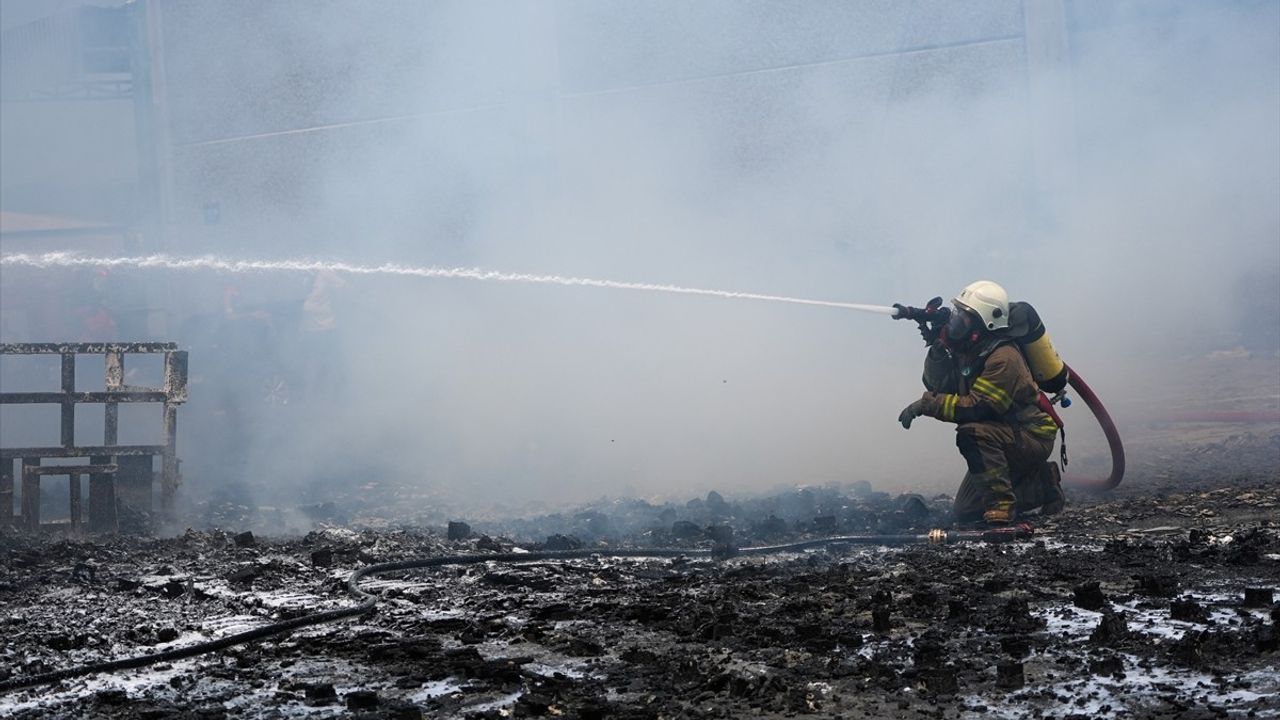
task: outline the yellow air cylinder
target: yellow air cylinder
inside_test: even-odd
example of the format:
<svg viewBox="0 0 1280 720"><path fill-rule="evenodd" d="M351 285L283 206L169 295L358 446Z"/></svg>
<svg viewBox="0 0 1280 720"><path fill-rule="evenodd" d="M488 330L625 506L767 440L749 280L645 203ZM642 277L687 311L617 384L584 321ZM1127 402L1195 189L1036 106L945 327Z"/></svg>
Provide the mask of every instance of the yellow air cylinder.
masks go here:
<svg viewBox="0 0 1280 720"><path fill-rule="evenodd" d="M1036 311L1027 303L1012 303L1010 310L1010 319L1011 329L1016 329L1018 342L1034 378L1041 390L1051 394L1059 392L1066 387L1069 374L1065 365L1052 343Z"/></svg>
<svg viewBox="0 0 1280 720"><path fill-rule="evenodd" d="M1066 367L1053 345L1047 333L1042 333L1038 339L1024 345L1024 350L1032 375L1042 390L1051 393L1056 393L1065 387L1068 378Z"/></svg>

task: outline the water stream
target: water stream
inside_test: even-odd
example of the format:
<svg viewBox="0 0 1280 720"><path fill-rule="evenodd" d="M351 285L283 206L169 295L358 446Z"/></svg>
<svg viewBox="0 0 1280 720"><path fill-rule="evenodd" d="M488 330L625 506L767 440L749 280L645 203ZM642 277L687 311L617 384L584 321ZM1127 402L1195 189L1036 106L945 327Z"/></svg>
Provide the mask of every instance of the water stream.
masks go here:
<svg viewBox="0 0 1280 720"><path fill-rule="evenodd" d="M56 252L41 254L0 254L0 266L43 268L76 267L155 269L182 271L204 270L235 273L254 272L331 272L354 275L384 275L576 286L622 290L643 291L798 304L846 309L892 316L895 312L893 307L744 292L565 276L505 272L475 268L448 268L433 266L410 266L393 263L377 265L360 265L343 262L312 260L233 260L214 256L182 257L159 254L131 257L92 257L69 253Z"/></svg>

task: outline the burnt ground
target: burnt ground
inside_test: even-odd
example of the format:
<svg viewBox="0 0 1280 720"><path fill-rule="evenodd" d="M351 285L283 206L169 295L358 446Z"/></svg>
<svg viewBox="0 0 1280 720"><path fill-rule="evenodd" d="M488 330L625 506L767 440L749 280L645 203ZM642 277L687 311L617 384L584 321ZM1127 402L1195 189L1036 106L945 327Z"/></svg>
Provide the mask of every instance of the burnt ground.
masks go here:
<svg viewBox="0 0 1280 720"><path fill-rule="evenodd" d="M785 717L1280 717L1280 592L1280 425L1276 424L1149 424L1128 434L1132 470L1121 488L1099 496L1072 492L1067 514L1037 522L1033 541L1013 544L841 548L732 559L592 559L510 565L487 564L380 576L364 584L381 597L376 614L188 660L0 695L0 716L25 718L564 717L572 718ZM325 522L304 536L272 537L272 512L233 506L205 507L203 517L217 526L168 537L39 538L0 530L0 679L187 644L347 602L344 578L362 564L410 557L541 548L706 547L729 536L742 546L865 532L918 532L946 524L947 498L889 495L864 484L796 489L752 499L710 495L675 505L619 500L567 513L501 520L470 519L472 527L399 518L343 517L342 504L302 509Z"/></svg>

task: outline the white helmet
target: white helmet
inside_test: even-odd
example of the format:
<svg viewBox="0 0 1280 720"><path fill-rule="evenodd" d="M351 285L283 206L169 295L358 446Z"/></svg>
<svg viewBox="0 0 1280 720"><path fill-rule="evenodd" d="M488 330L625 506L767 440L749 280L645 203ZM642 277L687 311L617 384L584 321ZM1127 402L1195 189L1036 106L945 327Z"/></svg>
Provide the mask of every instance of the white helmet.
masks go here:
<svg viewBox="0 0 1280 720"><path fill-rule="evenodd" d="M991 331L1008 328L1009 301L1007 292L998 284L992 281L980 280L966 286L953 301L956 305L976 313L981 319L987 330Z"/></svg>

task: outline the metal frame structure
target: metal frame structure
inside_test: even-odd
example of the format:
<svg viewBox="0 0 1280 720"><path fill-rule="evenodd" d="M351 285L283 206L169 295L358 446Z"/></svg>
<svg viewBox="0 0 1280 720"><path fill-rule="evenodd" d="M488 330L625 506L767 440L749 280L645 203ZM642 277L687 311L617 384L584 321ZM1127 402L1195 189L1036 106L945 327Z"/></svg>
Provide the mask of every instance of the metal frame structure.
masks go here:
<svg viewBox="0 0 1280 720"><path fill-rule="evenodd" d="M69 476L70 488L70 523L73 531L83 529L80 476L89 475L88 529L92 532L111 532L117 530L117 488L126 503L150 511L153 480L153 457L161 457L161 508L166 517L172 514L174 496L179 480L176 440L177 406L187 400L188 353L177 349L176 343L21 343L0 345L0 355L61 355L61 390L53 392L0 392L0 404L57 404L61 406L61 440L59 446L0 448L0 524L18 521L29 530L40 529L40 479L45 476ZM163 439L160 445L118 445L119 403L163 403ZM126 354L164 354L164 380L161 388L126 386L123 379ZM75 437L75 407L80 404L103 404L106 410L102 445L77 445ZM105 391L92 392L76 391L76 355L105 355ZM15 461L21 461L22 501L20 516L13 515ZM89 458L88 465L43 465L43 459Z"/></svg>

